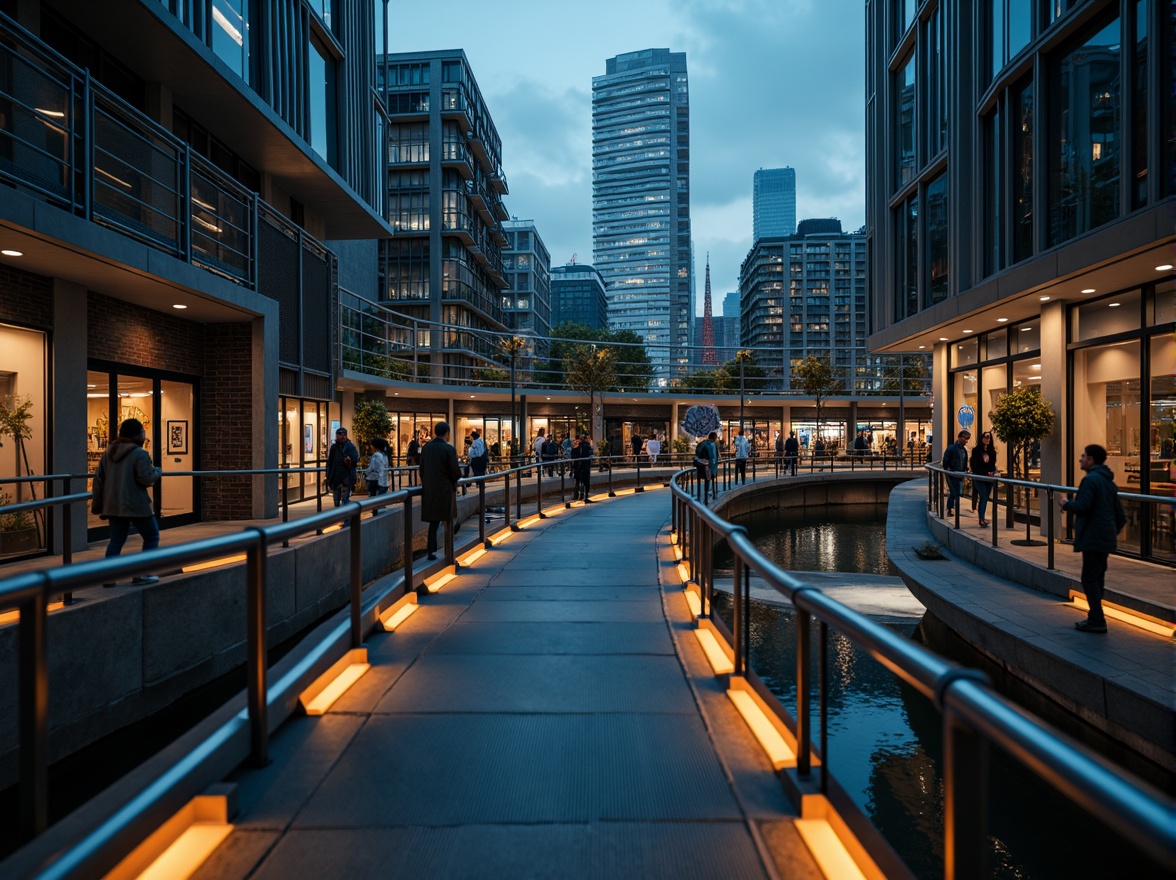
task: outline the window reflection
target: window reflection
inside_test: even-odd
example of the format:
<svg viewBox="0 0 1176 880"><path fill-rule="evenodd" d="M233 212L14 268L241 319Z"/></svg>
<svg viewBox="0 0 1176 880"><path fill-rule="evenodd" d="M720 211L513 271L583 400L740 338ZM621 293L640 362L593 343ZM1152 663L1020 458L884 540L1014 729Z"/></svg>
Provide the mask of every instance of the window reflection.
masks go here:
<svg viewBox="0 0 1176 880"><path fill-rule="evenodd" d="M899 117L897 121L898 140L897 147L897 183L900 187L913 179L915 170L915 135L916 121L915 98L915 59L913 53L900 72L897 84L898 94L896 103Z"/></svg>
<svg viewBox="0 0 1176 880"><path fill-rule="evenodd" d="M317 39L311 38L308 56L307 75L308 91L309 140L312 147L325 159L331 160L331 143L333 139L333 103L331 99L334 77L334 64L329 59L326 51L319 43Z"/></svg>
<svg viewBox="0 0 1176 880"><path fill-rule="evenodd" d="M211 8L212 26L212 49L232 70L247 82L249 81L249 17L248 0L213 0Z"/></svg>
<svg viewBox="0 0 1176 880"><path fill-rule="evenodd" d="M1051 103L1050 138L1050 244L1057 244L1112 220L1118 215L1119 156L1121 101L1119 20L1116 18L1083 43L1062 54L1052 73L1054 99Z"/></svg>
<svg viewBox="0 0 1176 880"><path fill-rule="evenodd" d="M927 206L927 237L926 246L927 262L926 281L930 304L941 302L949 296L948 269L948 224L947 181L945 173L928 185L926 190Z"/></svg>

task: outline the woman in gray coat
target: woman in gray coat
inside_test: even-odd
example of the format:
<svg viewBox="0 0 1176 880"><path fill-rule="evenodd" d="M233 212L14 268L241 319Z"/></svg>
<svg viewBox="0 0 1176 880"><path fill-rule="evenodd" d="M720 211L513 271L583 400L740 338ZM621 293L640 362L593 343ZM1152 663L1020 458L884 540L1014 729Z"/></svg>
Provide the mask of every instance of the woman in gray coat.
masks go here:
<svg viewBox="0 0 1176 880"><path fill-rule="evenodd" d="M447 442L450 427L444 422L438 422L434 429L434 438L421 449L420 473L422 489L421 498L421 520L429 523L427 550L429 560L435 560L438 546L438 528L441 522L452 523L456 513L456 490L461 474L456 449Z"/></svg>

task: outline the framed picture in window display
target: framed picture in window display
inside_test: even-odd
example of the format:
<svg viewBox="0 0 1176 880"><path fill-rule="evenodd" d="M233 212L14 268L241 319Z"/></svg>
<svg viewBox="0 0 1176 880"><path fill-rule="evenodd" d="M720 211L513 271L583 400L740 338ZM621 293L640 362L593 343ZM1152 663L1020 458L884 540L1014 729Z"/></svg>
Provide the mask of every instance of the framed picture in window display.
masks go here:
<svg viewBox="0 0 1176 880"><path fill-rule="evenodd" d="M166 441L167 455L187 455L189 448L189 439L188 434L189 422L185 420L167 420L166 425Z"/></svg>
<svg viewBox="0 0 1176 880"><path fill-rule="evenodd" d="M304 453L308 454L313 454L314 450L314 427L312 423L306 423L304 426Z"/></svg>

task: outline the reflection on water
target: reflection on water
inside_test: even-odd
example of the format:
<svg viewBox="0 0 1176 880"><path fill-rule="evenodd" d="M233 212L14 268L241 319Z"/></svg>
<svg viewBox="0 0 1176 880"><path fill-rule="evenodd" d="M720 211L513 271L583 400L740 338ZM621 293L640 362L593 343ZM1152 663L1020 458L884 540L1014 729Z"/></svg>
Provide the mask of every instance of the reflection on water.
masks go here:
<svg viewBox="0 0 1176 880"><path fill-rule="evenodd" d="M732 518L732 522L746 527L750 538L761 552L783 569L795 571L830 571L893 575L899 574L886 555L885 538L886 505L861 504L857 505L837 505L824 508L796 508L757 512L751 515ZM715 551L715 567L729 570L734 563L729 548L724 544Z"/></svg>
<svg viewBox="0 0 1176 880"><path fill-rule="evenodd" d="M941 717L933 705L840 635L828 633L828 760L831 772L918 878L943 877L943 802ZM1127 846L1119 837L1084 814L1008 756L993 747L990 757L989 829L991 845L987 876L1012 880L1050 880L1054 878L1146 878L1166 876L1155 865L1126 858ZM788 514L751 516L743 522L760 551L794 570L891 573L883 546L885 509L869 508L865 514L831 506L829 516ZM794 716L796 693L795 615L792 608L752 602L750 648L753 668ZM880 618L877 623L923 644L924 623ZM715 614L732 627L730 596L718 593L714 604ZM725 548L716 548L716 567L731 567L731 556ZM789 531L803 531L801 538L780 533Z"/></svg>

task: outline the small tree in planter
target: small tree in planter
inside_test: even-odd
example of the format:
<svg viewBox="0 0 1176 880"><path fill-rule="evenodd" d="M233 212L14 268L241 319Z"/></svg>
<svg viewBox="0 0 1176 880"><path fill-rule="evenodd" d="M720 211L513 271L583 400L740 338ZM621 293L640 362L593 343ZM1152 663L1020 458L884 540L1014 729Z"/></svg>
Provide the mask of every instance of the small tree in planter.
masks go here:
<svg viewBox="0 0 1176 880"><path fill-rule="evenodd" d="M32 429L29 423L33 417L31 412L33 405L31 396L23 396L13 395L11 400L0 399L0 438L11 437L16 444L16 476L21 476L22 465L27 475L33 475L24 441L32 438ZM42 524L41 513L33 515L29 528L39 528ZM30 483L29 488L32 500L36 500L36 492L34 484ZM4 531L15 531L15 528L5 528ZM28 514L19 514L23 518Z"/></svg>
<svg viewBox="0 0 1176 880"><path fill-rule="evenodd" d="M352 423L355 444L360 454L359 468L365 468L370 460L370 441L375 438L388 438L393 424L383 401L371 398L362 398L356 401ZM359 485L367 485L361 481Z"/></svg>
<svg viewBox="0 0 1176 880"><path fill-rule="evenodd" d="M0 556L31 552L37 549L40 545L36 524L31 513L27 511L20 511L15 513L0 514ZM0 493L0 508L14 503L14 497L9 493Z"/></svg>
<svg viewBox="0 0 1176 880"><path fill-rule="evenodd" d="M1039 387L1034 385L1024 385L1000 398L989 416L993 431L999 439L1009 447L1012 461L1013 477L1027 480L1029 469L1029 453L1034 443L1048 437L1052 432L1056 418L1050 402L1042 398ZM1025 492L1026 520L1026 537L1024 541L1012 542L1023 545L1040 544L1030 538L1030 492Z"/></svg>

